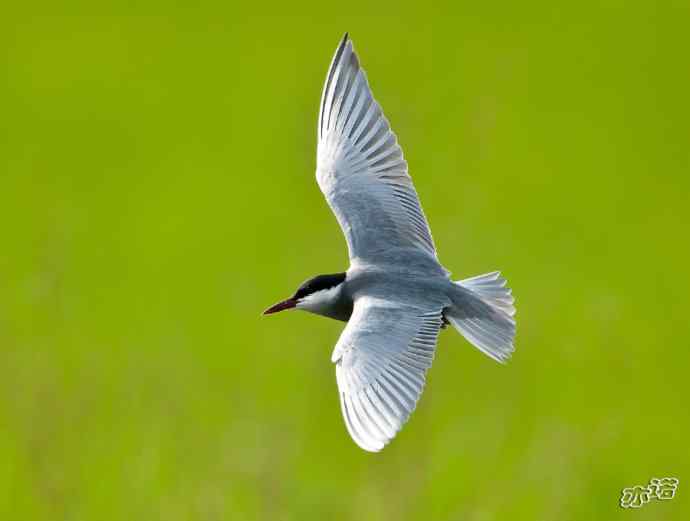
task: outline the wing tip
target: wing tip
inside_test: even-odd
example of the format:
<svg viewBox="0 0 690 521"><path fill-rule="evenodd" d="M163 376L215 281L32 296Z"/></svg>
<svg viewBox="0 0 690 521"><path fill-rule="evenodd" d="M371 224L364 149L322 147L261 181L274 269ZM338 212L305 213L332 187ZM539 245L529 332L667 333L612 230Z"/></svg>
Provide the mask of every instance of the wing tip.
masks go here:
<svg viewBox="0 0 690 521"><path fill-rule="evenodd" d="M351 52L353 52L351 41L349 37L349 32L345 32L340 42L337 47L330 64L322 92L320 106L319 117L317 129L317 134L320 140L324 133L324 111L326 108L328 93L334 74L340 63L343 56L349 46Z"/></svg>
<svg viewBox="0 0 690 521"><path fill-rule="evenodd" d="M376 453L381 451L392 439L388 437L382 438L371 433L368 428L366 419L360 418L353 401L353 397L347 396L341 391L340 396L341 407L346 426L351 438L357 446L369 453Z"/></svg>
<svg viewBox="0 0 690 521"><path fill-rule="evenodd" d="M342 50L349 44L351 44L351 40L349 36L349 32L345 32L336 50L336 55L342 55Z"/></svg>

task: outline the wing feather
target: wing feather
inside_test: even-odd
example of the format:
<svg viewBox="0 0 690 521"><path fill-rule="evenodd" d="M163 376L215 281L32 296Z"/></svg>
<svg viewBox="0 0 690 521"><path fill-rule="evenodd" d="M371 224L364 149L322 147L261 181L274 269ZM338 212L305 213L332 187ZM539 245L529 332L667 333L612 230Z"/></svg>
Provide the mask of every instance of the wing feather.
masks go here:
<svg viewBox="0 0 690 521"><path fill-rule="evenodd" d="M379 105L373 97L366 78L349 38L346 34L336 51L330 66L322 94L318 124L317 180L345 235L351 259L377 260L392 248L418 249L436 261L436 251L428 224L407 169L407 165L397 139Z"/></svg>
<svg viewBox="0 0 690 521"><path fill-rule="evenodd" d="M336 374L343 417L351 437L363 449L375 452L381 450L398 432L414 410L424 387L426 372L432 364L437 337L442 323L442 309L436 305L433 309L425 309L377 300L361 296L356 300L352 316L335 348L332 359L336 364Z"/></svg>

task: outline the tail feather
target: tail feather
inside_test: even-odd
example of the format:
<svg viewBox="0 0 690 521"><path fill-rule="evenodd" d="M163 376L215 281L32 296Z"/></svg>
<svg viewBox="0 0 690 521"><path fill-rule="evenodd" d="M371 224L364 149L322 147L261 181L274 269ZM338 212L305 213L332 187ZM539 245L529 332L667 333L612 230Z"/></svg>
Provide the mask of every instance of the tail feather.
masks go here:
<svg viewBox="0 0 690 521"><path fill-rule="evenodd" d="M507 283L506 279L502 277L499 271L495 271L490 273L469 278L457 283L473 291L490 304L502 310L511 317L515 315L514 300L511 289L506 287Z"/></svg>
<svg viewBox="0 0 690 521"><path fill-rule="evenodd" d="M446 318L462 335L476 347L492 358L502 363L506 362L514 352L515 321L513 317L515 315L514 300L511 290L506 285L506 280L497 271L462 280L454 283L457 290L453 296L453 304L446 312Z"/></svg>

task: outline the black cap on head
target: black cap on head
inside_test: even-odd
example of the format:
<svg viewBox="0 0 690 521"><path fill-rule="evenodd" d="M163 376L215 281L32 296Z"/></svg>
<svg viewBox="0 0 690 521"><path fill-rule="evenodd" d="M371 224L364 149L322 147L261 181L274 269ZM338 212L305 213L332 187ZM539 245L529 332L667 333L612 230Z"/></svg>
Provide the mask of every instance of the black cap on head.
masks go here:
<svg viewBox="0 0 690 521"><path fill-rule="evenodd" d="M321 290L329 289L339 285L346 279L346 273L338 273L336 274L332 274L320 275L308 280L301 285L292 297L294 299L300 299L306 296Z"/></svg>

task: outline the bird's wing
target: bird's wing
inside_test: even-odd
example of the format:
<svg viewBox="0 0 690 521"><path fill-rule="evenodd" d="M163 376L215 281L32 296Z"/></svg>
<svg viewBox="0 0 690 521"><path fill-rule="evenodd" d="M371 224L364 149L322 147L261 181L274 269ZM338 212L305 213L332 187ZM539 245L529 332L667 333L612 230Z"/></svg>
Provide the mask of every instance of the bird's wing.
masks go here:
<svg viewBox="0 0 690 521"><path fill-rule="evenodd" d="M374 100L364 72L346 34L336 51L327 76L322 95L318 125L317 181L340 225L348 243L350 259L359 258L373 260L392 248L418 249L436 258L435 248L430 230L414 187L400 146L378 103Z"/></svg>
<svg viewBox="0 0 690 521"><path fill-rule="evenodd" d="M360 297L355 302L353 313L334 350L332 360L336 365L336 375L342 411L347 428L354 441L364 450L376 452L382 449L402 427L414 409L423 389L426 371L432 365L438 333L442 324L442 308L437 305L423 308L367 297Z"/></svg>

